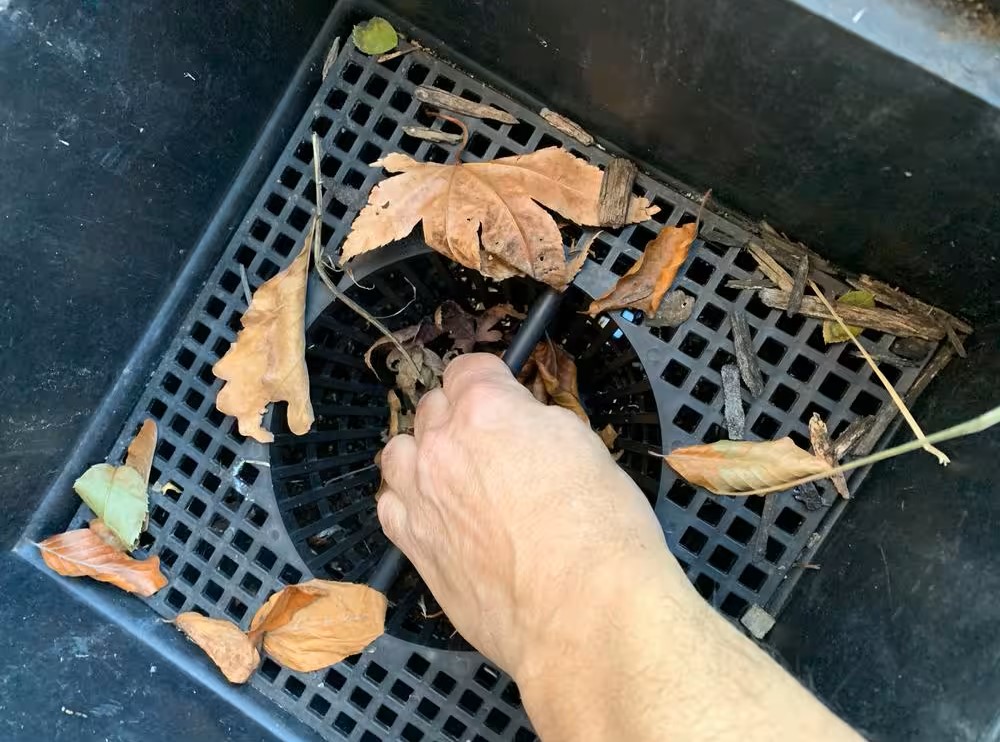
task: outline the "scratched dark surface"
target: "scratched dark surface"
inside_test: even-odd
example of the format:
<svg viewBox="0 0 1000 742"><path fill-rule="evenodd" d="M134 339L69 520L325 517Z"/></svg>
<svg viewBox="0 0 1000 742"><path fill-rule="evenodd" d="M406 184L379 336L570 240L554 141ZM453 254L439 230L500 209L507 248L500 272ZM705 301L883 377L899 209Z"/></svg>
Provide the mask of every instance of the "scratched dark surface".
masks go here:
<svg viewBox="0 0 1000 742"><path fill-rule="evenodd" d="M227 188L331 6L332 1L172 3L130 0L0 0L0 253L3 259L0 300L0 491L5 493L0 545L9 544L121 368Z"/></svg>

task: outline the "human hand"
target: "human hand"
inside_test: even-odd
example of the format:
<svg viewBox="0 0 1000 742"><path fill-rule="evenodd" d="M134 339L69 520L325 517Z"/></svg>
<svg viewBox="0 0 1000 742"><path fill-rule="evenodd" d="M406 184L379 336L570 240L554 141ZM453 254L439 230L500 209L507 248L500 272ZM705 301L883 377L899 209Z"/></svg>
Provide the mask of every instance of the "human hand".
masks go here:
<svg viewBox="0 0 1000 742"><path fill-rule="evenodd" d="M384 449L381 460L385 486L377 510L385 532L411 560L452 622L467 640L517 678L529 654L563 651L559 640L573 641L589 629L603 634L614 621L603 612L614 608L612 594L630 577L686 582L676 562L668 555L660 527L644 495L612 459L600 439L568 410L540 405L494 355L473 353L453 360L446 369L442 387L425 395L417 409L414 436L395 436Z"/></svg>

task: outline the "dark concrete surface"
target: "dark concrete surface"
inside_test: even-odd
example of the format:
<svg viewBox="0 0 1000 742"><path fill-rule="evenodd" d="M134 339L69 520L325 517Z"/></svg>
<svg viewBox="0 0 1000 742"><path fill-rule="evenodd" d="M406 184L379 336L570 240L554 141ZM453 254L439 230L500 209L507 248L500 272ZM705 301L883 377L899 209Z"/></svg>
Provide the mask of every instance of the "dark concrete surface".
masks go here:
<svg viewBox="0 0 1000 742"><path fill-rule="evenodd" d="M51 580L10 553L0 555L0 640L0 740L16 742L99 740L122 742L187 739L202 742L231 742L276 739L233 707L219 702L218 698L111 622L75 600Z"/></svg>

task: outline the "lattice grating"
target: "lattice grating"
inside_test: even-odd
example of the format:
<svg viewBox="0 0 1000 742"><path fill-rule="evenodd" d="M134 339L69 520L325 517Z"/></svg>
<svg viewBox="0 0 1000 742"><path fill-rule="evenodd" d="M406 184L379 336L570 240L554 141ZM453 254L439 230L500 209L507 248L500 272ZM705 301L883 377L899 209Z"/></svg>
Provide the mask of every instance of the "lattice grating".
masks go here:
<svg viewBox="0 0 1000 742"><path fill-rule="evenodd" d="M451 126L422 112L413 96L414 85L427 83L510 110L523 122L515 126L472 120L466 160L488 159L559 144L600 165L608 159L603 150L581 147L550 128L538 116L435 58L416 52L382 65L346 49L337 61L217 267L212 272L121 435L113 455L120 456L144 416L154 416L162 430L152 478L180 485L153 496L149 530L140 545L161 558L172 584L148 602L163 617L190 609L246 624L270 592L326 570L330 562L304 545L318 522L338 520L344 514L330 503L315 517L301 514L309 498L285 485L300 476L308 487L365 498L376 480L363 472L341 487L318 474L312 464L331 452L354 456L351 466L369 463L371 433L385 419L383 390L372 379L336 378L336 368L360 372L360 354L372 340L371 332L334 308L319 316L309 335L336 338L335 344L318 343L309 356L314 383L330 394L318 402L318 416L332 425L296 454L293 442L279 436L272 451L239 435L234 422L212 406L220 385L210 368L232 343L246 305L240 266L253 289L286 265L302 239L313 205L311 130L323 136L322 171L327 192L322 243L336 247L382 172L367 165L389 151L404 151L422 160L443 162L450 151L403 134L403 124ZM874 412L887 398L861 363L843 348L826 349L814 321L784 317L747 294L724 289L727 277L744 278L755 268L748 256L733 247L747 237L738 226L715 214L706 214L703 236L682 271L679 286L697 299L692 319L677 330L645 330L640 314L589 327L567 327L563 336L585 338L590 351L580 349L581 371L593 359L586 381L596 423L614 422L629 442L627 468L651 497L671 547L702 594L732 618L752 602L765 605L829 510L808 511L787 492L781 496L763 560L754 561L749 548L760 520L760 499L724 500L687 486L645 454L647 448L719 439L722 435L720 367L732 359L728 314L734 307L746 310L767 383L761 399L744 398L749 432L763 439L788 434L803 443L812 409L825 414L835 434L858 415ZM386 635L367 652L320 673L290 673L267 658L251 682L262 693L328 740L534 740L513 682L476 654L425 648ZM663 209L652 222L602 234L577 285L593 294L628 269L660 225L692 220L696 207L692 199L641 174L635 188ZM406 266L422 259L370 272L380 307L399 309L411 298L392 273L402 271L420 289L431 274ZM354 537L354 558L341 574L358 579L372 564L362 545L376 552L380 536L372 526L370 506L361 505L355 525L335 543ZM400 605L393 631L431 646L441 639ZM900 392L906 389L920 369L887 369ZM340 423L345 407L356 411L368 394L381 406Z"/></svg>

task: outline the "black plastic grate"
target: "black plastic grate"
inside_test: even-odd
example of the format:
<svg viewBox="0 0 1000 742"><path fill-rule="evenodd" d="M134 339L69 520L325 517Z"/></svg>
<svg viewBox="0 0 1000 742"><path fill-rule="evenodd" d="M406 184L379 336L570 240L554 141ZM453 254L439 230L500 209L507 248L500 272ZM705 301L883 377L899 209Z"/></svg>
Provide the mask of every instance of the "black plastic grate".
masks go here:
<svg viewBox="0 0 1000 742"><path fill-rule="evenodd" d="M294 440L280 434L271 450L239 435L235 423L212 406L220 385L210 370L233 341L246 305L242 272L253 289L286 265L303 238L315 198L309 137L313 129L323 137L324 246L338 246L381 172L368 166L384 153L400 150L423 160L444 161L450 151L403 134L403 124L450 126L421 112L412 90L424 82L507 109L523 122L515 126L472 120L466 160L487 159L560 144L598 165L608 160L602 149L582 147L550 128L537 115L433 57L417 52L380 65L348 48L341 54L217 267L213 271L122 432L113 455L120 456L143 418L152 415L161 426L152 479L179 485L152 496L150 526L140 545L161 558L171 584L147 602L165 618L190 609L248 624L254 612L274 590L312 576L360 580L376 559L383 539L373 521L370 499L376 477L368 465L385 420L384 388L364 370L361 355L374 338L370 330L334 306L319 284L310 284L309 362L318 422L310 435ZM729 311L746 310L766 380L765 393L756 401L744 392L748 431L763 439L788 434L805 445L810 412L820 411L835 434L860 414L871 414L888 400L865 366L844 347L825 348L815 321L784 317L745 293L724 289L727 277L746 278L756 266L736 247L748 237L738 225L710 212L678 284L696 299L693 317L679 329L646 331L638 313L593 322L573 315L554 331L580 358L582 392L596 424L612 422L622 431L623 464L651 497L670 546L700 592L726 615L738 618L749 603L776 606L796 575L790 569L837 508L808 511L789 493L781 494L763 556L755 560L752 549L762 510L761 499L719 499L687 485L644 452L650 450L723 437L720 367L732 360ZM398 588L389 631L367 651L323 672L305 674L288 671L266 658L252 681L255 688L329 740L534 740L513 682L472 651L452 651L442 623L416 614L422 587L413 579ZM430 302L452 286L454 296L491 294L496 288L423 252L413 238L400 249L360 261L354 275L375 290L351 289L379 315L402 308L412 295L404 277ZM654 222L601 234L576 285L585 295L603 293L632 263L660 225L690 221L698 207L690 198L641 174L635 190L662 207ZM901 392L911 384L919 369L887 369ZM524 292L526 284L512 281L503 291ZM270 423L281 431L280 409Z"/></svg>

